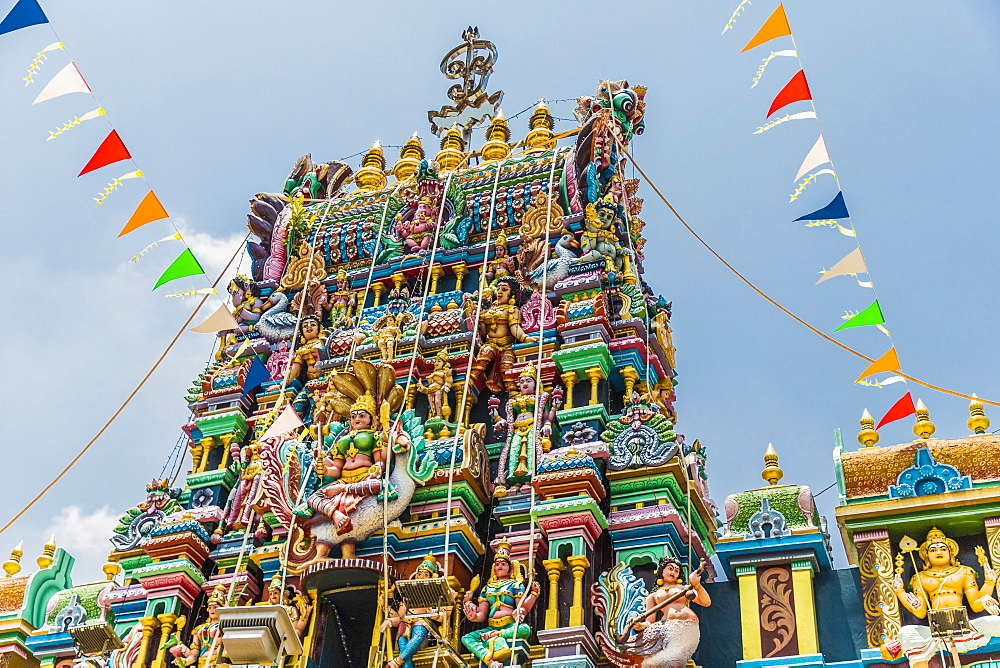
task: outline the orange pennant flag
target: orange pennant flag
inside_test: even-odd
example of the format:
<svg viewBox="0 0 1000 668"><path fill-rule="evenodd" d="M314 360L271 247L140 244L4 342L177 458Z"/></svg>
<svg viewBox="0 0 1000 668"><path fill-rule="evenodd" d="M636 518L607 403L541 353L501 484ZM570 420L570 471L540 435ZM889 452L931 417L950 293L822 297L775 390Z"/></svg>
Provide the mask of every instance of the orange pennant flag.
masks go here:
<svg viewBox="0 0 1000 668"><path fill-rule="evenodd" d="M880 372L894 371L899 371L900 367L896 351L893 347L888 351L868 366L855 382L856 384L865 378Z"/></svg>
<svg viewBox="0 0 1000 668"><path fill-rule="evenodd" d="M123 229L118 235L118 237L123 236L148 223L169 217L169 215L153 192L151 190L143 199Z"/></svg>
<svg viewBox="0 0 1000 668"><path fill-rule="evenodd" d="M782 4L780 4L774 12L762 26L746 46L742 49L741 53L749 50L766 42L779 37L791 35L791 31Z"/></svg>

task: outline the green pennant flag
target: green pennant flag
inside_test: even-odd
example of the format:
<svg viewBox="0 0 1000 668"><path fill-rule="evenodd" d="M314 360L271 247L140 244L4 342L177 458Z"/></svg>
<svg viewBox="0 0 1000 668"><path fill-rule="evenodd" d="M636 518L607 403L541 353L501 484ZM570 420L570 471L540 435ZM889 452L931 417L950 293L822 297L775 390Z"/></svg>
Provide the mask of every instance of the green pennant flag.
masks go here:
<svg viewBox="0 0 1000 668"><path fill-rule="evenodd" d="M833 331L839 331L846 328L884 324L885 321L877 300L873 304L849 319Z"/></svg>
<svg viewBox="0 0 1000 668"><path fill-rule="evenodd" d="M188 248L181 253L162 274L153 289L154 291L163 284L177 279L205 273L190 249Z"/></svg>

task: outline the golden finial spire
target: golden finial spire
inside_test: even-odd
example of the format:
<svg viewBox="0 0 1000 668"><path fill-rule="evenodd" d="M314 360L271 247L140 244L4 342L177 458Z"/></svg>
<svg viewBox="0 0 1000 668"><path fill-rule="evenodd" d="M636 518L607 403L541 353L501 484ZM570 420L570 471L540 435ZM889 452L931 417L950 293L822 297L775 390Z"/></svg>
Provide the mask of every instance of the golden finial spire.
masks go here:
<svg viewBox="0 0 1000 668"><path fill-rule="evenodd" d="M967 422L968 428L976 434L984 434L989 427L991 422L989 418L985 416L984 405L978 399L977 395L973 393L974 400L970 402L969 407L970 417Z"/></svg>
<svg viewBox="0 0 1000 668"><path fill-rule="evenodd" d="M42 553L36 560L36 562L41 569L48 568L54 561L54 554L56 547L55 537L53 534L50 539L43 547Z"/></svg>
<svg viewBox="0 0 1000 668"><path fill-rule="evenodd" d="M408 139L400 151L400 158L394 166L392 170L394 176L401 181L412 175L419 167L420 161L424 159L425 155L421 140L415 131L409 140Z"/></svg>
<svg viewBox="0 0 1000 668"><path fill-rule="evenodd" d="M510 136L510 131L501 109L498 114L494 117L486 131L486 142L483 146L481 152L485 161L493 161L502 159L506 157L510 154L511 149L508 143Z"/></svg>
<svg viewBox="0 0 1000 668"><path fill-rule="evenodd" d="M4 562L2 566L7 578L13 577L16 574L21 570L20 560L23 555L23 540L17 544L17 546L12 550L9 561Z"/></svg>
<svg viewBox="0 0 1000 668"><path fill-rule="evenodd" d="M915 410L916 418L916 423L913 428L913 433L920 439L930 439L936 429L935 425L929 420L929 411L920 398L918 398Z"/></svg>
<svg viewBox="0 0 1000 668"><path fill-rule="evenodd" d="M461 165L464 159L465 143L461 128L455 123L445 133L441 141L441 149L434 159L440 166L442 171L450 171Z"/></svg>
<svg viewBox="0 0 1000 668"><path fill-rule="evenodd" d="M532 115L529 121L529 132L525 140L525 144L530 148L539 149L550 149L554 147L556 143L552 129L554 126L554 121L543 99L539 103Z"/></svg>
<svg viewBox="0 0 1000 668"><path fill-rule="evenodd" d="M113 580L116 575L122 570L120 565L115 562L110 561L105 563L102 569L105 574L108 581Z"/></svg>
<svg viewBox="0 0 1000 668"><path fill-rule="evenodd" d="M857 439L864 447L872 447L878 442L880 437L874 426L875 422L868 409L864 409L860 422L861 430L858 434Z"/></svg>
<svg viewBox="0 0 1000 668"><path fill-rule="evenodd" d="M387 180L384 172L386 165L384 153L380 143L377 139L371 148L366 153L362 161L362 166L355 175L355 182L361 190L378 190L386 186Z"/></svg>
<svg viewBox="0 0 1000 668"><path fill-rule="evenodd" d="M778 465L778 454L770 442L764 455L765 468L762 472L761 477L771 485L776 486L783 476L783 472Z"/></svg>

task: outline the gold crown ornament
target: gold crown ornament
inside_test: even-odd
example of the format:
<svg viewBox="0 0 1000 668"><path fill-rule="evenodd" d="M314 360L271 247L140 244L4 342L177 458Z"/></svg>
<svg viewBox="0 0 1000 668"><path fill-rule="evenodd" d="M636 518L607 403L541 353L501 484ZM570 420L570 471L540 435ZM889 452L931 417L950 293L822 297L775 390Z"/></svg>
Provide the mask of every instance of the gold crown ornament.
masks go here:
<svg viewBox="0 0 1000 668"><path fill-rule="evenodd" d="M934 527L928 533L925 541L919 548L919 555L926 565L929 563L928 558L928 549L935 544L944 544L948 549L951 555L952 566L957 564L956 558L959 553L959 547L956 541L948 537L940 530Z"/></svg>
<svg viewBox="0 0 1000 668"><path fill-rule="evenodd" d="M221 606L225 605L226 595L226 588L224 584L219 584L214 589L207 602L207 604L215 604Z"/></svg>
<svg viewBox="0 0 1000 668"><path fill-rule="evenodd" d="M351 412L358 411L365 411L370 415L373 421L379 416L374 398L370 392L366 392L358 398L351 407Z"/></svg>
<svg viewBox="0 0 1000 668"><path fill-rule="evenodd" d="M432 574L432 576L436 576L439 574L440 568L433 552L429 552L425 558L420 563L414 573L414 578L416 575L416 571L425 570Z"/></svg>
<svg viewBox="0 0 1000 668"><path fill-rule="evenodd" d="M534 363L530 362L524 366L518 377L518 378L529 377L535 380L537 373L537 368Z"/></svg>

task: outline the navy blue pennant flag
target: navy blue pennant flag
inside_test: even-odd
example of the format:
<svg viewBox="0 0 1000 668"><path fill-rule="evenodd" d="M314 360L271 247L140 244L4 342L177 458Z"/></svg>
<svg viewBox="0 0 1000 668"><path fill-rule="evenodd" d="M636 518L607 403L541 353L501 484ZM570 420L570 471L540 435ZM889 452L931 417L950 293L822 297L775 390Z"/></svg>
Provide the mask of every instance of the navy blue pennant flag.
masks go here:
<svg viewBox="0 0 1000 668"><path fill-rule="evenodd" d="M838 192L834 199L826 206L809 214L796 218L795 222L806 220L818 220L839 219L848 218L849 216L842 192Z"/></svg>
<svg viewBox="0 0 1000 668"><path fill-rule="evenodd" d="M19 0L0 23L0 35L15 31L30 26L48 23L47 17L36 0Z"/></svg>
<svg viewBox="0 0 1000 668"><path fill-rule="evenodd" d="M247 372L243 387L243 394L245 395L261 386L265 382L271 380L271 373L263 364L258 357L254 357L250 367Z"/></svg>

